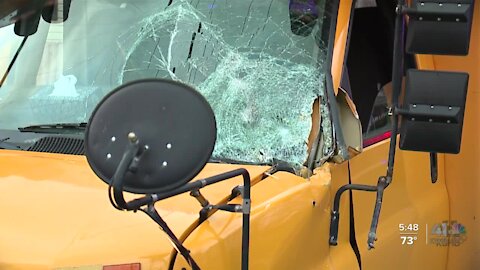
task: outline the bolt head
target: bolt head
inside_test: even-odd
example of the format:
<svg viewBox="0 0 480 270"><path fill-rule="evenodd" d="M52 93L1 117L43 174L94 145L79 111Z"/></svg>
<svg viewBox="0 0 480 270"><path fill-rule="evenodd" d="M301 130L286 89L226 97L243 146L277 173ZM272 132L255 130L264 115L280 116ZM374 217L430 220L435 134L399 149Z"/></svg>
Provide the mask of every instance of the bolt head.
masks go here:
<svg viewBox="0 0 480 270"><path fill-rule="evenodd" d="M129 134L128 132L128 139L132 142L136 142L138 138L137 137L135 133L134 132L130 132Z"/></svg>

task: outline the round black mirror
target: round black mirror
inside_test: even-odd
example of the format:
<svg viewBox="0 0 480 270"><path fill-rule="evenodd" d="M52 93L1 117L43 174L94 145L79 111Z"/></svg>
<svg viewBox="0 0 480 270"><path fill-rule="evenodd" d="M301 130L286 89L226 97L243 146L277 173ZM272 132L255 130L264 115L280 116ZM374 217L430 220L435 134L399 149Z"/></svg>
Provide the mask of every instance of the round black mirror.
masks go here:
<svg viewBox="0 0 480 270"><path fill-rule="evenodd" d="M213 111L203 96L192 88L184 84L168 80L152 79L129 82L121 86L111 92L98 104L91 117L86 129L85 142L87 160L94 172L106 183L111 184L112 178L129 143L128 134L132 132L137 135L141 149L148 149L141 155L135 172L127 171L124 180L124 190L129 192L146 194L159 193L176 188L185 184L195 177L210 159L216 141L216 124Z"/></svg>

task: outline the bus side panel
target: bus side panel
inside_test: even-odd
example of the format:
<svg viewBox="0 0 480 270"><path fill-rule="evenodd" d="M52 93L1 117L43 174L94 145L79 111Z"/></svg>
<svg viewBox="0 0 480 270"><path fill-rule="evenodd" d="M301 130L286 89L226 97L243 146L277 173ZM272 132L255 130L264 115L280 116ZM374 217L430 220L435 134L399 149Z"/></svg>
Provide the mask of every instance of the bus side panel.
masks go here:
<svg viewBox="0 0 480 270"><path fill-rule="evenodd" d="M470 76L463 130L461 152L457 155L445 155L445 171L446 183L450 201L450 225L461 224L467 232L460 237L452 236L460 241L452 241L449 246L448 263L448 269L480 269L480 200L480 142L479 138L480 128L480 39L480 4L478 0L475 6L474 17L471 35L469 55L465 57L439 56L432 57L437 70L468 72Z"/></svg>

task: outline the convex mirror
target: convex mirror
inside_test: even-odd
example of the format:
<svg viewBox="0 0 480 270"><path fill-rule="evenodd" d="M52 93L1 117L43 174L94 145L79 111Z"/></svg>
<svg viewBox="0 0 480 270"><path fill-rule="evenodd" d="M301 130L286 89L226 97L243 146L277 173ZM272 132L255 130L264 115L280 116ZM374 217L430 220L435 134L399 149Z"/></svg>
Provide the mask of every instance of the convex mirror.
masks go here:
<svg viewBox="0 0 480 270"><path fill-rule="evenodd" d="M185 184L195 177L210 159L216 141L216 126L214 114L206 99L198 92L185 84L168 80L156 79L146 79L125 84L112 91L98 104L91 117L86 129L85 142L87 159L93 171L104 181L108 184L112 184L112 178L130 142L127 135L134 133L138 139L139 149L143 152L140 156L135 171L127 171L123 184L123 189L129 192L146 194L159 193L174 189Z"/></svg>

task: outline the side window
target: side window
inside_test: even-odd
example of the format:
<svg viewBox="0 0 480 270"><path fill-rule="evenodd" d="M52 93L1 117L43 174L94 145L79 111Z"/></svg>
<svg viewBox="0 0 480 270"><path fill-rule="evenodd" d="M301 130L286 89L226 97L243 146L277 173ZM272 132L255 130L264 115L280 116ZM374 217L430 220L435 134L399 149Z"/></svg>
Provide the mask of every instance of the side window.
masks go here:
<svg viewBox="0 0 480 270"><path fill-rule="evenodd" d="M356 107L362 127L363 145L365 147L386 139L390 137L391 121L389 114L389 102L391 90L391 83L393 48L394 20L395 8L394 1L364 1L358 1L354 9L349 32L348 45L342 80L342 88L346 88Z"/></svg>
<svg viewBox="0 0 480 270"><path fill-rule="evenodd" d="M363 146L366 147L368 146L389 138L391 134L392 120L389 114L390 110L390 102L388 93L385 89L381 89L376 97L370 116L367 128L365 132L363 132Z"/></svg>

